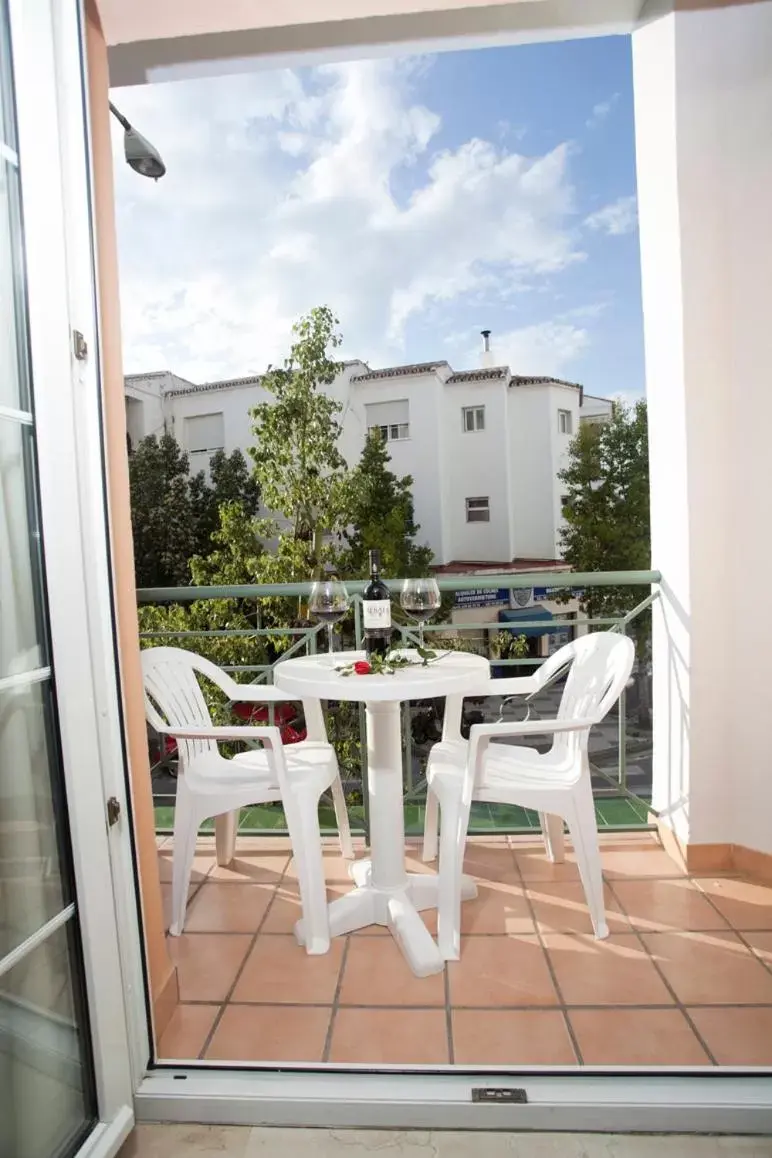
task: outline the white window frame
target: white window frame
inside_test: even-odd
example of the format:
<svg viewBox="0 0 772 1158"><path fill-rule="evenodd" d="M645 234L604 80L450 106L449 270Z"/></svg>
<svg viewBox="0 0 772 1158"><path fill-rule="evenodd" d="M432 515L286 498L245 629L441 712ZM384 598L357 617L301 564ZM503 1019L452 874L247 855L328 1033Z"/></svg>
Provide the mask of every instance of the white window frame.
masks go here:
<svg viewBox="0 0 772 1158"><path fill-rule="evenodd" d="M79 4L62 5L53 0L9 0L19 143L38 472L51 643L56 679L60 739L84 959L99 1120L79 1152L85 1158L112 1158L134 1123L133 1094L144 1072L149 1049L143 973L115 646L101 417L97 401L101 397L91 212L90 163L84 126L83 37ZM71 331L84 336L89 354L83 362L72 359ZM121 818L112 828L106 824L106 800L117 799Z"/></svg>
<svg viewBox="0 0 772 1158"><path fill-rule="evenodd" d="M466 520L467 523L490 523L490 500L489 496L477 496L465 498ZM471 517L478 515L482 517Z"/></svg>
<svg viewBox="0 0 772 1158"><path fill-rule="evenodd" d="M409 427L409 423L394 423L390 424L375 425L368 427L368 436L374 432L378 432L379 436L386 442L404 441L410 439Z"/></svg>
<svg viewBox="0 0 772 1158"><path fill-rule="evenodd" d="M462 407L462 429L464 433L475 433L485 431L485 405L476 405L471 406ZM470 416L472 420L472 426L468 425L468 419Z"/></svg>
<svg viewBox="0 0 772 1158"><path fill-rule="evenodd" d="M557 411L558 417L558 432L563 435L573 436L573 415L571 410L562 408Z"/></svg>

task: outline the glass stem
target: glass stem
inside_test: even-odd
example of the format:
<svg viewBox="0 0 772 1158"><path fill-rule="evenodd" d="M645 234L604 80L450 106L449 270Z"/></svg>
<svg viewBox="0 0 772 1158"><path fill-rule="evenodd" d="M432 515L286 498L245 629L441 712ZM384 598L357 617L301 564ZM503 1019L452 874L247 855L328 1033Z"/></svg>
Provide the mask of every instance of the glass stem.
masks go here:
<svg viewBox="0 0 772 1158"><path fill-rule="evenodd" d="M328 627L328 633L329 655L332 656L333 654L333 634L334 624L329 622Z"/></svg>
<svg viewBox="0 0 772 1158"><path fill-rule="evenodd" d="M424 644L424 622L422 619L419 623L419 645L423 650Z"/></svg>

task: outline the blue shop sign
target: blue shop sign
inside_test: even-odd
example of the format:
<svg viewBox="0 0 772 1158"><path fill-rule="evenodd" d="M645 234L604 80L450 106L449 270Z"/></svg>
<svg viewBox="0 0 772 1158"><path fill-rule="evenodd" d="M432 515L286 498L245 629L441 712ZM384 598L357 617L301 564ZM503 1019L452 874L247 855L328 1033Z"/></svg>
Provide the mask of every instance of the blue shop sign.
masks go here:
<svg viewBox="0 0 772 1158"><path fill-rule="evenodd" d="M565 591L565 587L556 587L533 587L533 596L534 602L538 602L546 600L552 600ZM585 589L573 588L571 591L572 596L577 599L581 599L585 593Z"/></svg>
<svg viewBox="0 0 772 1158"><path fill-rule="evenodd" d="M455 592L454 604L455 608L477 608L509 604L509 589L471 589Z"/></svg>

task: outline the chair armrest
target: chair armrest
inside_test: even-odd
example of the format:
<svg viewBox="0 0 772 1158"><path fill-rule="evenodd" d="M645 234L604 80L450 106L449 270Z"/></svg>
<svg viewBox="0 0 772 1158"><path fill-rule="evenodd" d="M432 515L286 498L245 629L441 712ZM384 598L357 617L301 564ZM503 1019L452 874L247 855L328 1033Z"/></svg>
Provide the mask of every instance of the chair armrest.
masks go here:
<svg viewBox="0 0 772 1158"><path fill-rule="evenodd" d="M531 676L507 677L489 680L485 695L490 696L531 695L540 689L536 676Z"/></svg>
<svg viewBox="0 0 772 1158"><path fill-rule="evenodd" d="M480 771L480 762L490 740L502 736L524 736L576 731L589 731L594 725L596 721L590 717L558 720L541 720L473 725L470 731L470 739L468 761L468 768L473 771L475 782Z"/></svg>
<svg viewBox="0 0 772 1158"><path fill-rule="evenodd" d="M536 735L590 729L597 722L592 718L572 718L559 720L535 720L515 722L506 722L486 724L474 724L470 730L470 741L476 736L492 738L499 735Z"/></svg>
<svg viewBox="0 0 772 1158"><path fill-rule="evenodd" d="M239 740L246 741L256 741L264 747L269 765L277 778L283 797L290 790L284 749L279 728L275 726L265 726L236 725L232 726L190 727L165 726L158 730L173 736L179 740L214 740L219 742Z"/></svg>
<svg viewBox="0 0 772 1158"><path fill-rule="evenodd" d="M199 727L182 725L178 726L165 725L155 730L182 740L211 740L220 741L243 740L255 740L271 746L275 744L281 744L280 730L274 726L244 725Z"/></svg>
<svg viewBox="0 0 772 1158"><path fill-rule="evenodd" d="M477 690L466 697L450 696L446 698L442 737L443 742L463 742L461 726L463 698L474 698L495 696L530 695L538 690L537 676L527 676L489 680Z"/></svg>

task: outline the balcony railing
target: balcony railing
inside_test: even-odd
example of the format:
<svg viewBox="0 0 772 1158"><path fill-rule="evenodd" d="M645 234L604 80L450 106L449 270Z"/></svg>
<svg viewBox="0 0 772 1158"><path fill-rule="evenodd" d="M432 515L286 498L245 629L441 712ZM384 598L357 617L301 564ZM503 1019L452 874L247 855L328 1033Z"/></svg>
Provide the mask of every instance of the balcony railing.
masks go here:
<svg viewBox="0 0 772 1158"><path fill-rule="evenodd" d="M633 679L608 719L592 731L590 753L599 826L613 830L639 829L650 826L651 748L649 629L648 612L659 595L657 571L588 573L546 572L441 577L437 580L442 593L539 588L566 594L596 588L629 588L630 610L616 616L555 618L551 625L538 616L508 624L488 621L426 624L427 639L454 637L457 645L490 657L495 675L517 667L534 670L546 657L501 658L490 654L491 640L504 628L513 634L554 631L556 647L571 631L612 630L635 635L638 655ZM226 670L248 677L247 682L271 682L276 663L297 654L316 654L323 626L262 626L264 600L280 597L297 598L300 604L310 593L311 583L286 584L188 587L139 590L140 605L183 605L206 600L238 600L240 608L252 609L255 627L211 630L147 630L140 633L142 646L171 644L209 653L208 645L224 639L280 641L281 653L271 663L225 664ZM403 772L405 791L405 820L408 833L422 831L425 787L422 771L428 749L441 730L442 702L425 701L403 705ZM366 750L363 705L329 703L330 735L338 745L353 829L368 832ZM465 704L465 726L484 720L534 718L554 716L560 696L559 680L528 701L491 698ZM158 832L172 828L176 769L176 752L160 750L151 735L151 759ZM522 809L474 804L471 830L476 833L522 833L538 826L538 818ZM278 804L251 809L242 818L242 831L285 832L283 815ZM361 593L365 582L346 580L353 604L353 643L358 648L362 641ZM396 625L397 643L408 645L417 641L412 627ZM323 827L334 828L332 809L323 806L320 816ZM389 579L394 592L402 581ZM274 723L273 706L267 719Z"/></svg>

